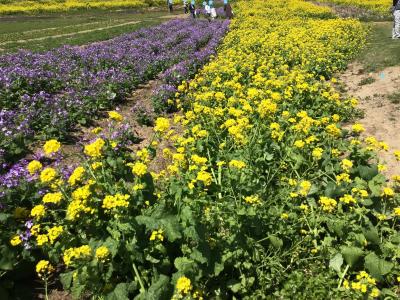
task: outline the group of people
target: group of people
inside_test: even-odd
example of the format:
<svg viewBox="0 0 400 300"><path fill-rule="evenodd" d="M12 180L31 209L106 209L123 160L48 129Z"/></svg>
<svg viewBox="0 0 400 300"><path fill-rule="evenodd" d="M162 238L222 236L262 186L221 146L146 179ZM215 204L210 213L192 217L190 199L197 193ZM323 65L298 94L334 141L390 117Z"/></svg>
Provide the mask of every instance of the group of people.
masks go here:
<svg viewBox="0 0 400 300"><path fill-rule="evenodd" d="M209 1L204 0L203 5L205 11L208 18L212 18L213 19L217 17L217 13L215 8L214 5L214 1L212 0L207 0ZM188 0L183 0L183 5L185 14L189 13L189 11L193 18L197 18L196 4L195 0L190 0L190 4L188 6ZM233 17L233 13L231 5L230 5L228 0L223 0L224 2L224 10L226 17L230 19ZM167 2L170 12L173 12L173 0L167 0Z"/></svg>
<svg viewBox="0 0 400 300"><path fill-rule="evenodd" d="M393 9L392 7L394 18L394 24L392 34L392 38L395 39L400 39L400 0L393 0Z"/></svg>

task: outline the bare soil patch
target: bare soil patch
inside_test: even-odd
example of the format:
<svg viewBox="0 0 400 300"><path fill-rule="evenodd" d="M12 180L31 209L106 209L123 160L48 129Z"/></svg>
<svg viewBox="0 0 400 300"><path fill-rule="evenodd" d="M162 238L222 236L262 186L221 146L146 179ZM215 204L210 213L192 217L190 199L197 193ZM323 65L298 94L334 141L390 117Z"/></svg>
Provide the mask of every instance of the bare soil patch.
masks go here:
<svg viewBox="0 0 400 300"><path fill-rule="evenodd" d="M384 173L389 177L395 174L400 174L400 164L393 155L393 151L400 149L400 105L390 100L392 94L400 92L400 66L390 67L378 72L372 73L365 73L361 64L353 63L341 76L341 81L345 84L348 94L360 100L359 107L365 115L358 122L362 124L366 130L362 136L373 136L386 142L390 148L388 152L380 152L378 157L387 165L387 169Z"/></svg>

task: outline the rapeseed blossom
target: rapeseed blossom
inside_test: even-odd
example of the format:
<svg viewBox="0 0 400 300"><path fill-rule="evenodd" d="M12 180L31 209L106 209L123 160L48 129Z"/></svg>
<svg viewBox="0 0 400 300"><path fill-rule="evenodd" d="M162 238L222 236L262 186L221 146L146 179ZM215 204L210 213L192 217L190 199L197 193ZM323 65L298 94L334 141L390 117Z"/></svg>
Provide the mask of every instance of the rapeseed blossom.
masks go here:
<svg viewBox="0 0 400 300"><path fill-rule="evenodd" d="M111 253L110 253L109 249L105 246L101 246L95 250L95 256L98 261L105 262L109 259Z"/></svg>
<svg viewBox="0 0 400 300"><path fill-rule="evenodd" d="M93 158L98 158L102 156L102 151L105 144L105 142L103 139L99 138L92 143L84 146L84 153L89 156Z"/></svg>
<svg viewBox="0 0 400 300"><path fill-rule="evenodd" d="M70 176L68 180L68 183L72 186L76 185L76 183L82 180L85 173L85 169L83 167L79 166L80 167L75 168L73 172ZM96 167L97 169L97 166Z"/></svg>
<svg viewBox="0 0 400 300"><path fill-rule="evenodd" d="M113 120L117 122L122 122L123 120L123 116L117 112L115 111L112 111L108 112L109 119Z"/></svg>
<svg viewBox="0 0 400 300"><path fill-rule="evenodd" d="M170 123L168 119L166 118L161 117L156 119L155 124L154 131L160 133L166 132L170 127Z"/></svg>
<svg viewBox="0 0 400 300"><path fill-rule="evenodd" d="M182 276L177 280L176 287L178 293L183 294L188 294L192 289L191 280L188 278L184 276Z"/></svg>
<svg viewBox="0 0 400 300"><path fill-rule="evenodd" d="M49 167L45 169L40 173L40 179L42 183L48 183L54 180L57 175L57 173L55 169Z"/></svg>
<svg viewBox="0 0 400 300"><path fill-rule="evenodd" d="M27 166L27 169L31 175L35 174L37 171L41 170L43 166L39 161L35 160L31 161Z"/></svg>
<svg viewBox="0 0 400 300"><path fill-rule="evenodd" d="M125 208L129 206L129 202L127 201L130 197L130 195L124 194L126 195L120 194L119 193L113 196L111 195L107 195L103 200L102 208L104 208L107 212L116 208L123 207Z"/></svg>
<svg viewBox="0 0 400 300"><path fill-rule="evenodd" d="M36 268L36 272L40 278L44 279L45 278L53 272L55 271L54 267L51 265L49 261L45 260L41 260L37 263Z"/></svg>
<svg viewBox="0 0 400 300"><path fill-rule="evenodd" d="M61 144L56 140L53 139L48 141L44 144L43 149L45 154L48 155L58 152L61 146Z"/></svg>

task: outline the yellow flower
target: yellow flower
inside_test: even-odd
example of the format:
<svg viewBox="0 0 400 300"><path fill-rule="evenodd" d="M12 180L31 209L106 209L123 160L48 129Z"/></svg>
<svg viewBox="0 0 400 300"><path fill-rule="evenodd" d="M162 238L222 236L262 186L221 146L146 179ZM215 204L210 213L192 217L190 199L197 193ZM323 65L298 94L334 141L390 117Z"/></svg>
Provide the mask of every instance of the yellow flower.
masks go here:
<svg viewBox="0 0 400 300"><path fill-rule="evenodd" d="M383 214L377 214L377 216L378 220L383 221L387 219L387 216Z"/></svg>
<svg viewBox="0 0 400 300"><path fill-rule="evenodd" d="M176 288L178 292L178 293L183 294L188 294L192 289L191 280L188 278L184 276L183 276L178 279L176 284Z"/></svg>
<svg viewBox="0 0 400 300"><path fill-rule="evenodd" d="M202 181L205 186L211 185L212 181L212 177L210 173L206 171L199 171L196 178L197 181Z"/></svg>
<svg viewBox="0 0 400 300"><path fill-rule="evenodd" d="M192 155L191 158L191 159L194 163L198 165L202 165L206 164L208 160L207 159L207 158L196 155Z"/></svg>
<svg viewBox="0 0 400 300"><path fill-rule="evenodd" d="M102 156L102 150L105 144L105 142L103 139L99 138L92 143L84 146L84 153L89 156L93 158L98 158Z"/></svg>
<svg viewBox="0 0 400 300"><path fill-rule="evenodd" d="M58 152L61 146L61 145L57 140L53 139L48 141L44 144L43 149L46 155L49 155Z"/></svg>
<svg viewBox="0 0 400 300"><path fill-rule="evenodd" d="M394 207L394 215L400 217L400 207L396 207L395 209Z"/></svg>
<svg viewBox="0 0 400 300"><path fill-rule="evenodd" d="M307 212L309 209L308 205L304 204L302 204L298 207L305 212Z"/></svg>
<svg viewBox="0 0 400 300"><path fill-rule="evenodd" d="M338 157L340 155L340 151L337 149L331 149L331 153L332 157Z"/></svg>
<svg viewBox="0 0 400 300"><path fill-rule="evenodd" d="M105 262L109 259L110 253L109 249L107 247L103 246L102 246L98 248L97 247L95 254L95 256L98 261Z"/></svg>
<svg viewBox="0 0 400 300"><path fill-rule="evenodd" d="M82 180L84 173L85 175L85 170L82 166L75 168L75 169L71 175L68 180L68 183L72 186L73 186L78 182Z"/></svg>
<svg viewBox="0 0 400 300"><path fill-rule="evenodd" d="M41 260L37 263L36 268L36 272L40 278L44 278L51 274L51 273L55 271L54 267L51 265L49 261L45 260Z"/></svg>
<svg viewBox="0 0 400 300"><path fill-rule="evenodd" d="M42 200L44 204L45 203L51 203L58 204L62 199L62 194L61 192L57 192L55 193L48 193L44 195Z"/></svg>
<svg viewBox="0 0 400 300"><path fill-rule="evenodd" d="M57 173L55 169L49 167L43 170L40 175L40 179L42 183L47 183L52 181L57 175Z"/></svg>
<svg viewBox="0 0 400 300"><path fill-rule="evenodd" d="M300 148L300 149L304 147L305 143L304 141L300 140L296 140L294 144L295 147Z"/></svg>
<svg viewBox="0 0 400 300"><path fill-rule="evenodd" d="M338 122L340 120L340 116L336 114L334 114L333 116L332 114L332 119L334 122Z"/></svg>
<svg viewBox="0 0 400 300"><path fill-rule="evenodd" d="M340 184L341 182L350 183L353 181L350 179L350 175L346 173L342 173L338 175L336 175L336 180L337 184Z"/></svg>
<svg viewBox="0 0 400 300"><path fill-rule="evenodd" d="M258 195L254 195L252 196L248 196L244 198L245 202L249 204L257 204L261 203L261 201Z"/></svg>
<svg viewBox="0 0 400 300"><path fill-rule="evenodd" d="M346 279L345 281L344 279L343 286L345 289L349 289L349 281Z"/></svg>
<svg viewBox="0 0 400 300"><path fill-rule="evenodd" d="M154 130L155 132L162 133L166 131L170 128L170 123L168 119L166 118L161 117L156 119Z"/></svg>
<svg viewBox="0 0 400 300"><path fill-rule="evenodd" d="M31 161L27 166L27 169L31 175L35 174L35 173L41 169L42 169L43 166L42 165L39 161L35 160Z"/></svg>
<svg viewBox="0 0 400 300"><path fill-rule="evenodd" d="M289 215L286 213L282 213L280 217L281 219L285 220L289 218Z"/></svg>
<svg viewBox="0 0 400 300"><path fill-rule="evenodd" d="M343 202L347 204L356 203L356 201L351 195L345 194L344 196L339 199L342 203Z"/></svg>
<svg viewBox="0 0 400 300"><path fill-rule="evenodd" d="M103 163L101 162L95 162L91 164L91 168L94 170L98 169L99 167L103 166Z"/></svg>
<svg viewBox="0 0 400 300"><path fill-rule="evenodd" d="M31 216L37 220L39 220L43 217L44 217L46 211L44 206L42 205L37 205L33 207L31 211Z"/></svg>
<svg viewBox="0 0 400 300"><path fill-rule="evenodd" d="M98 133L102 132L103 129L101 127L97 127L93 129L92 128L91 133L96 134L100 134Z"/></svg>
<svg viewBox="0 0 400 300"><path fill-rule="evenodd" d="M268 99L264 100L262 100L259 105L257 110L260 115L261 119L262 118L268 117L274 114L277 110L277 104Z"/></svg>
<svg viewBox="0 0 400 300"><path fill-rule="evenodd" d="M357 123L352 126L352 131L357 134L361 133L365 131L365 129L361 124Z"/></svg>
<svg viewBox="0 0 400 300"><path fill-rule="evenodd" d="M341 136L341 131L335 124L331 124L326 127L326 132L330 135L334 137L338 137Z"/></svg>
<svg viewBox="0 0 400 300"><path fill-rule="evenodd" d="M66 249L63 254L63 258L64 262L67 267L74 263L74 261L79 260L85 260L90 258L92 254L92 250L89 245L84 245L79 247Z"/></svg>
<svg viewBox="0 0 400 300"><path fill-rule="evenodd" d="M130 197L130 195L124 194L126 195L118 194L114 195L116 196L107 195L103 200L102 208L109 211L113 209L121 207L125 207L125 208L129 206L129 202L127 201Z"/></svg>
<svg viewBox="0 0 400 300"><path fill-rule="evenodd" d="M322 210L330 213L331 212L335 209L337 205L337 201L331 198L325 197L326 196L321 196L319 202L321 204L322 208Z"/></svg>
<svg viewBox="0 0 400 300"><path fill-rule="evenodd" d="M370 294L370 295L372 298L376 298L379 297L380 293L380 290L376 288L373 288Z"/></svg>
<svg viewBox="0 0 400 300"><path fill-rule="evenodd" d="M316 159L317 160L321 159L323 153L323 149L318 147L316 148L314 148L312 152L312 157Z"/></svg>
<svg viewBox="0 0 400 300"><path fill-rule="evenodd" d="M299 191L300 195L305 196L303 197L307 196L311 188L311 182L307 181L302 181L299 186L300 186L300 190Z"/></svg>
<svg viewBox="0 0 400 300"><path fill-rule="evenodd" d="M341 165L342 169L346 172L350 172L348 171L353 167L353 163L349 160L348 159L344 159L341 161Z"/></svg>
<svg viewBox="0 0 400 300"><path fill-rule="evenodd" d="M58 237L63 233L63 227L61 226L54 226L48 230L48 237L50 241L51 244L53 244Z"/></svg>
<svg viewBox="0 0 400 300"><path fill-rule="evenodd" d="M36 241L38 246L41 246L49 242L49 240L48 236L44 234L41 234L36 237Z"/></svg>
<svg viewBox="0 0 400 300"><path fill-rule="evenodd" d="M146 164L145 164L141 162L137 162L134 164L128 164L132 169L132 173L135 175L140 177L146 174L147 172L147 168Z"/></svg>
<svg viewBox="0 0 400 300"><path fill-rule="evenodd" d="M136 152L136 156L142 161L146 163L150 161L150 155L149 151L145 148Z"/></svg>
<svg viewBox="0 0 400 300"><path fill-rule="evenodd" d="M133 189L134 191L143 190L145 186L142 184L137 184L133 186Z"/></svg>
<svg viewBox="0 0 400 300"><path fill-rule="evenodd" d="M395 194L395 193L392 188L388 187L385 187L382 192L381 196L389 198L393 197Z"/></svg>
<svg viewBox="0 0 400 300"><path fill-rule="evenodd" d="M19 235L17 235L13 236L10 240L10 244L13 246L17 246L21 244L22 242L22 241Z"/></svg>
<svg viewBox="0 0 400 300"><path fill-rule="evenodd" d="M246 167L246 163L242 162L244 161L236 160L231 160L229 163L229 167L234 168L241 169L245 167Z"/></svg>
<svg viewBox="0 0 400 300"><path fill-rule="evenodd" d="M33 225L30 230L31 234L34 236L36 236L40 231L40 225Z"/></svg>
<svg viewBox="0 0 400 300"><path fill-rule="evenodd" d="M163 241L164 240L163 231L162 229L158 229L160 230L156 230L152 231L151 235L149 239L151 241L157 240L157 239L161 241Z"/></svg>
<svg viewBox="0 0 400 300"><path fill-rule="evenodd" d="M116 121L116 122L120 122L123 121L123 116L117 112L115 111L111 111L107 113L109 114L108 115L110 119Z"/></svg>

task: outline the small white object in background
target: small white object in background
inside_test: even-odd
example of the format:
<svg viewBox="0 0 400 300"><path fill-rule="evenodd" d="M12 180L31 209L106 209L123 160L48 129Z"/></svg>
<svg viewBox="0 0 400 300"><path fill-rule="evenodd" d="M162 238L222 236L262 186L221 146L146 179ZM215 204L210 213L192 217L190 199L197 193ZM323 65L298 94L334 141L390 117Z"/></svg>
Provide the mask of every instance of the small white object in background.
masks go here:
<svg viewBox="0 0 400 300"><path fill-rule="evenodd" d="M216 9L214 8L215 7L211 8L211 16L214 20L217 16Z"/></svg>

